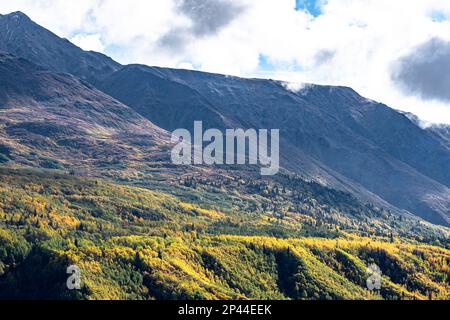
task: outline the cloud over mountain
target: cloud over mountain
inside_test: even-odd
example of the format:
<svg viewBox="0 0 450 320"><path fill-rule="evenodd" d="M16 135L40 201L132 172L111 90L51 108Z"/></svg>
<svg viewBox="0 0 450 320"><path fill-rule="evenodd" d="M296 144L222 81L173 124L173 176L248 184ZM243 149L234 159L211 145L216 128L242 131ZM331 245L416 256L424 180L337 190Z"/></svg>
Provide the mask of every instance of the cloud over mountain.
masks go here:
<svg viewBox="0 0 450 320"><path fill-rule="evenodd" d="M176 7L179 12L190 20L191 25L188 27L177 27L170 30L160 39L159 44L165 48L173 51L183 49L184 46L191 41L195 41L195 37L202 37L215 35L241 14L245 7L228 0L213 0L209 1L195 0L179 0L175 2Z"/></svg>
<svg viewBox="0 0 450 320"><path fill-rule="evenodd" d="M178 6L180 11L191 19L193 24L192 29L193 33L200 36L208 35L217 33L223 27L227 25L239 15L244 9L242 6L234 2L227 0L213 0L209 1L197 0L180 0Z"/></svg>
<svg viewBox="0 0 450 320"><path fill-rule="evenodd" d="M397 64L397 70L394 71L393 76L394 80L408 93L419 95L425 99L436 99L450 102L450 43L441 39L433 38L420 46L408 55L400 59Z"/></svg>
<svg viewBox="0 0 450 320"><path fill-rule="evenodd" d="M447 0L319 0L313 1L275 0L175 0L155 1L133 0L131 5L125 5L119 0L82 0L75 2L56 0L51 2L40 0L19 0L13 1L0 0L0 14L19 10L24 11L35 21L88 50L104 48L104 52L124 64L137 63L167 67L188 67L202 71L216 72L240 76L272 78L289 81L351 86L369 98L386 103L404 111L416 114L425 121L450 123L450 103L448 99L430 100L427 94L410 95L410 90L402 91L392 77L393 65L401 58L409 55L419 46L435 38L450 42L450 7ZM430 74L432 83L440 81L440 76Z"/></svg>

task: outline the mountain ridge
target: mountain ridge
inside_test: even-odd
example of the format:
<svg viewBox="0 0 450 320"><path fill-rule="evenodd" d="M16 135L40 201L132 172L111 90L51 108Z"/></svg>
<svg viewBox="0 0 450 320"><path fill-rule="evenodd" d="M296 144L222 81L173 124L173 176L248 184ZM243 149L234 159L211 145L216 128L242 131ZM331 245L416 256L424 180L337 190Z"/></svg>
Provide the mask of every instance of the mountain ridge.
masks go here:
<svg viewBox="0 0 450 320"><path fill-rule="evenodd" d="M185 121L183 115L191 111L184 109L184 101L171 100L172 93L169 88L152 86L156 78L187 86L201 95L207 106L215 106L202 113L202 120L211 122L218 112L221 116L219 125L216 120L213 127L221 129L231 127L254 128L281 128L282 141L282 166L314 178L311 173L296 169L300 165L304 169L311 164L310 156L331 170L350 179L399 207L416 213L433 212L427 219L435 217L435 222L448 224L449 203L450 195L448 188L450 177L445 169L450 161L450 154L446 148L426 131L418 127L405 116L385 106L362 97L351 88L310 85L298 92L286 90L284 83L278 81L257 79L246 79L193 71L131 65L123 68L105 79L99 88L143 114L142 109L149 119L157 119L170 112L177 111L177 123L167 127L165 122L155 123L167 129L190 128L190 121ZM390 175L398 175L394 180L378 179L379 171L385 171ZM430 201L422 197L429 192L437 206L425 208ZM305 156L301 165L302 159L290 160L292 154ZM396 178L405 180L402 187L396 187ZM412 206L410 197L414 194L419 200ZM158 101L156 105L146 103L153 100ZM421 185L425 186L414 190L414 186ZM343 188L337 183L330 186ZM125 82L128 88L121 88ZM420 157L415 157L418 149ZM147 95L151 98L140 99ZM405 189L401 193L396 189ZM165 97L161 104L161 97Z"/></svg>
<svg viewBox="0 0 450 320"><path fill-rule="evenodd" d="M313 85L307 85L299 90L289 90L284 82L261 79L248 79L202 72L135 65L123 66L114 63L94 78L88 69L77 69L70 65L55 66L34 55L23 55L34 62L64 72L69 72L89 81L97 88L132 108L139 114L166 130L170 131L179 128L191 128L194 120L202 120L207 128L280 128L282 132L282 166L336 189L351 190L360 197L380 203L384 200L401 209L407 210L432 222L450 226L450 152L445 139L440 139L431 133L420 128L406 116L386 106L362 97L351 88ZM86 55L84 51L66 45L67 40L61 39L28 20L31 28L37 28L37 35L45 34L48 41L43 41L38 50L53 52L55 47L76 53L75 60ZM20 43L25 46L36 46L39 36L28 38L27 30L22 30L19 46L12 46L12 53L21 56ZM0 34L0 47L11 47L3 30Z"/></svg>
<svg viewBox="0 0 450 320"><path fill-rule="evenodd" d="M10 54L0 54L0 95L7 97L7 102L0 105L0 162L4 168L19 168L28 167L46 169L81 177L95 177L152 189L167 191L179 196L180 192L190 199L197 199L196 193L201 189L203 203L216 206L217 194L233 194L237 192L244 198L235 199L231 197L221 201L228 206L232 205L239 214L247 215L243 223L252 216L261 217L273 210L273 215L278 218L280 214L300 215L304 213L317 224L307 232L322 234L334 234L330 229L340 227L365 233L375 229L377 233L386 235L390 233L412 237L418 234L426 239L443 238L449 231L424 222L383 202L360 201L347 193L328 188L284 170L279 175L263 179L256 167L243 167L174 166L170 160L170 149L172 145L168 132L154 125L129 107L115 100L84 81L69 74L53 72ZM268 218L275 231L279 224ZM227 223L221 222L229 229Z"/></svg>
<svg viewBox="0 0 450 320"><path fill-rule="evenodd" d="M89 163L93 164L101 160L114 162L118 159L132 158L137 156L134 145L138 140L144 146L149 146L148 153L152 147L165 145L170 138L167 132L157 127L130 108L99 91L89 84L69 74L53 72L10 54L0 52L0 145L2 150L7 150L7 155L23 165L43 165L49 168L61 168L67 165Z"/></svg>
<svg viewBox="0 0 450 320"><path fill-rule="evenodd" d="M55 34L35 23L24 13L19 11L6 15L0 16L0 50L12 53L17 56L25 58L39 65L41 65L53 71L70 73L94 84L107 75L119 69L122 66L106 55L92 51L85 51L74 45L69 40L60 38Z"/></svg>

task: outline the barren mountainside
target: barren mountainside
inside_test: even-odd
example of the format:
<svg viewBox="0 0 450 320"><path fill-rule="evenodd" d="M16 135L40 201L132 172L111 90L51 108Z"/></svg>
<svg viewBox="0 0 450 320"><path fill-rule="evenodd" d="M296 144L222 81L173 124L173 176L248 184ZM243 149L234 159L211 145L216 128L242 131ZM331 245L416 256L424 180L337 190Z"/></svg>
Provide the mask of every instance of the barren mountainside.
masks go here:
<svg viewBox="0 0 450 320"><path fill-rule="evenodd" d="M307 85L297 91L287 89L287 84L271 80L247 79L190 71L131 65L124 68L106 78L100 87L107 93L132 107L138 112L150 119L154 119L156 124L169 130L176 128L191 128L193 114L200 114L199 119L211 127L280 128L282 165L299 173L326 183L331 186L347 190L359 189L359 195L377 202L376 195L397 207L411 212L435 223L448 225L450 209L450 153L448 144L420 127L405 116L386 106L363 98L350 88ZM190 103L186 105L179 95L184 93ZM196 96L198 103L191 103ZM175 90L178 86L183 90Z"/></svg>

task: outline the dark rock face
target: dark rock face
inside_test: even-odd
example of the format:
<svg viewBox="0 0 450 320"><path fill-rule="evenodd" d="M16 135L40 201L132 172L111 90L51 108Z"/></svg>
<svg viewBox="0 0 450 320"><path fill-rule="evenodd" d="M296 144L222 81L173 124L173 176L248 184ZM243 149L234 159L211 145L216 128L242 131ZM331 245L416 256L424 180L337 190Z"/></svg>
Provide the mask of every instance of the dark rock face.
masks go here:
<svg viewBox="0 0 450 320"><path fill-rule="evenodd" d="M115 98L121 101L127 101L128 105L133 106L133 109L157 125L171 131L181 128L191 128L195 120L202 119L206 127L223 127L223 120L220 114L214 110L214 106L210 103L199 93L187 85L172 81L152 72L150 67L135 65L130 65L108 77L101 83L100 88L105 88L105 92L114 92ZM166 95L170 94L170 98Z"/></svg>
<svg viewBox="0 0 450 320"><path fill-rule="evenodd" d="M5 51L26 59L38 65L44 66L52 71L70 73L82 79L95 83L102 79L106 76L119 69L122 66L108 57L100 53L84 51L65 39L60 38L51 32L35 23L24 14L20 12L17 12L6 15L0 15L0 50Z"/></svg>

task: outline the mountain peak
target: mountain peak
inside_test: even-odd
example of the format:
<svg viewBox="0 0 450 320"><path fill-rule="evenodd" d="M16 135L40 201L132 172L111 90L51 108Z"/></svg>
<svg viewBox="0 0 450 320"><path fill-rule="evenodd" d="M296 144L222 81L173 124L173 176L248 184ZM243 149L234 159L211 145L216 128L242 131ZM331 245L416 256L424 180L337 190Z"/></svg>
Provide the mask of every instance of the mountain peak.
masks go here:
<svg viewBox="0 0 450 320"><path fill-rule="evenodd" d="M16 11L5 15L0 15L2 17L4 17L17 20L25 20L30 21L31 19L24 13L20 11Z"/></svg>
<svg viewBox="0 0 450 320"><path fill-rule="evenodd" d="M70 73L89 82L93 83L110 74L119 69L122 65L101 54L85 51L34 22L24 13L18 11L0 17L0 50L11 53L19 57L24 58L34 63L45 67L53 71Z"/></svg>

